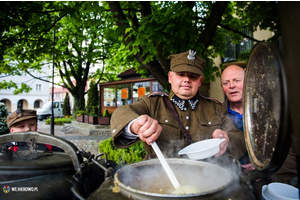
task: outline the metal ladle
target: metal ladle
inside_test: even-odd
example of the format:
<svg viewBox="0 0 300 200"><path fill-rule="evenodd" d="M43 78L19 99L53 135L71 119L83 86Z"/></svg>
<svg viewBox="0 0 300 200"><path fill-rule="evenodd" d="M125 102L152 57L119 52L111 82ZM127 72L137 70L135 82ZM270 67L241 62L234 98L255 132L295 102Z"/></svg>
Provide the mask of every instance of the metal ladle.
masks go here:
<svg viewBox="0 0 300 200"><path fill-rule="evenodd" d="M180 194L184 194L184 192L181 186L172 170L166 160L161 151L155 141L151 145L159 160L168 176L168 177L170 180L175 189L176 193Z"/></svg>

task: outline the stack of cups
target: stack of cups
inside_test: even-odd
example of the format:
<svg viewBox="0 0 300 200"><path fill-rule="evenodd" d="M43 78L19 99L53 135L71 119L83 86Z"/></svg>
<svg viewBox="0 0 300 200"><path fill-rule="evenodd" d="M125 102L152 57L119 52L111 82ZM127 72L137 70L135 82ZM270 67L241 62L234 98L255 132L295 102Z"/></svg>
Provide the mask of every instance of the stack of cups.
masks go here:
<svg viewBox="0 0 300 200"><path fill-rule="evenodd" d="M262 188L262 200L299 200L299 189L297 189L297 188L287 184L274 182L267 185L264 185Z"/></svg>

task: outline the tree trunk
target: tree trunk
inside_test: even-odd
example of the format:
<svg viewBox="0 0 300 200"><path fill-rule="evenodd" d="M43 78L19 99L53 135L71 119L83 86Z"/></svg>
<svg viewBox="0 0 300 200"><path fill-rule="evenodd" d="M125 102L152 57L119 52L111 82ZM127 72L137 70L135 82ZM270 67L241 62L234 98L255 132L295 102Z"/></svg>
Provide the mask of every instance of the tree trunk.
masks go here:
<svg viewBox="0 0 300 200"><path fill-rule="evenodd" d="M205 28L201 35L198 42L204 44L205 47L203 51L205 51L211 43L217 29L218 24L221 22L222 18L228 4L228 2L226 1L216 1L213 5L213 7L209 17L205 25Z"/></svg>

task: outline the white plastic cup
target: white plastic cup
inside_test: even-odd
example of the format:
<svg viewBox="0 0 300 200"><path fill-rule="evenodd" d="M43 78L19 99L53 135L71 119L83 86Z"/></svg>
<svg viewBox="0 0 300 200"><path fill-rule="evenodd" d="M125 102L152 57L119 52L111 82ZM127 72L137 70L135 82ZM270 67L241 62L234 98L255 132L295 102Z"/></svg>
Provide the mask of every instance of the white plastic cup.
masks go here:
<svg viewBox="0 0 300 200"><path fill-rule="evenodd" d="M275 182L267 185L264 185L262 188L262 200L299 200L299 189L290 185L282 183Z"/></svg>

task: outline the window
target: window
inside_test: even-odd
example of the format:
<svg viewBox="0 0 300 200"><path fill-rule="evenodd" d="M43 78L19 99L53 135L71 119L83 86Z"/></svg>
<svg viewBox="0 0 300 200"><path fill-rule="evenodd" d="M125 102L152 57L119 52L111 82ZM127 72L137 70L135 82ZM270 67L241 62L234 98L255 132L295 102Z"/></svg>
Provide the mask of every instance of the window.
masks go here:
<svg viewBox="0 0 300 200"><path fill-rule="evenodd" d="M20 109L18 108L23 109L23 100L19 100L17 104L17 108Z"/></svg>
<svg viewBox="0 0 300 200"><path fill-rule="evenodd" d="M133 93L132 91L133 99L133 103L137 102L140 97L141 96L147 94L151 93L150 92L150 82L138 82L133 84Z"/></svg>
<svg viewBox="0 0 300 200"><path fill-rule="evenodd" d="M117 105L118 107L124 105L125 105L133 103L131 101L131 84L119 84L121 85L117 85Z"/></svg>
<svg viewBox="0 0 300 200"><path fill-rule="evenodd" d="M40 108L40 101L36 100L34 103L34 108Z"/></svg>
<svg viewBox="0 0 300 200"><path fill-rule="evenodd" d="M99 86L101 87L101 91L103 91L101 95L102 109L106 107L113 107L115 108L110 108L108 109L113 110L117 107L130 104L137 102L142 95L147 95L151 93L152 92L163 91L162 87L158 82L153 79L151 80L146 80L144 81L142 80L130 82L120 82L116 84L107 86Z"/></svg>
<svg viewBox="0 0 300 200"><path fill-rule="evenodd" d="M152 82L152 91L150 92L155 92L162 91L163 92L164 91L161 85L157 82Z"/></svg>
<svg viewBox="0 0 300 200"><path fill-rule="evenodd" d="M36 91L41 91L41 84L36 84Z"/></svg>
<svg viewBox="0 0 300 200"><path fill-rule="evenodd" d="M54 103L54 108L59 108L59 103L57 102Z"/></svg>
<svg viewBox="0 0 300 200"><path fill-rule="evenodd" d="M114 86L112 87L106 87L104 88L103 97L104 101L104 105L109 106L114 106L115 104L115 88Z"/></svg>
<svg viewBox="0 0 300 200"><path fill-rule="evenodd" d="M234 44L230 41L232 41L232 39L229 35L227 38L227 46L225 51L224 52L224 59L222 56L222 61L223 63L227 62L236 61L241 53L252 49L254 42L251 40L247 38L243 38L243 40L238 44ZM253 37L253 32L248 29L250 28L246 27L245 27L242 32L247 35L251 37Z"/></svg>
<svg viewBox="0 0 300 200"><path fill-rule="evenodd" d="M61 93L55 93L54 95L54 99L58 100L62 99L59 97L61 97Z"/></svg>

